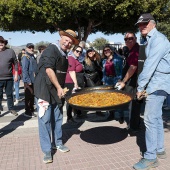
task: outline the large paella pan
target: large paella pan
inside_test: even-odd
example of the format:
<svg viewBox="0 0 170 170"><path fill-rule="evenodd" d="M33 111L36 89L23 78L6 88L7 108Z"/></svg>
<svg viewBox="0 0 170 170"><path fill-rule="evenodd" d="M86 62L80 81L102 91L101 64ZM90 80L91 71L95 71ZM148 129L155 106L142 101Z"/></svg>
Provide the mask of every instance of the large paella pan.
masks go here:
<svg viewBox="0 0 170 170"><path fill-rule="evenodd" d="M95 86L97 87L86 88L78 92L73 94L65 100L67 100L67 101L73 108L88 111L103 111L128 108L128 104L129 104L133 97L133 95L129 93L117 90L116 90L112 87L113 88L109 88L109 86L103 87L105 86Z"/></svg>

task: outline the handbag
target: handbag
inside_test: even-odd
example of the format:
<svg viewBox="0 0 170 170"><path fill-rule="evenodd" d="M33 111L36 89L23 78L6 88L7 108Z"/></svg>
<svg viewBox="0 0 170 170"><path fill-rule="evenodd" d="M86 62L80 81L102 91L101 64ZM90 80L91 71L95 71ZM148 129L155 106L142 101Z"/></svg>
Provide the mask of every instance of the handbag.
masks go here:
<svg viewBox="0 0 170 170"><path fill-rule="evenodd" d="M86 72L84 76L86 81L86 86L89 87L94 87L95 85L95 84L92 79L94 77L89 74L87 73Z"/></svg>

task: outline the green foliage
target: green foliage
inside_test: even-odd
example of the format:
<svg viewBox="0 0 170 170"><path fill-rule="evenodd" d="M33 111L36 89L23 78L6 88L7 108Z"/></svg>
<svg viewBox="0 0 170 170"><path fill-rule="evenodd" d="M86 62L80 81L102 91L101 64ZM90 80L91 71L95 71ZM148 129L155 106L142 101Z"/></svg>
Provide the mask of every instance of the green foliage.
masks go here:
<svg viewBox="0 0 170 170"><path fill-rule="evenodd" d="M40 42L35 44L35 49L37 50L40 45L44 45L47 46L51 43L42 41Z"/></svg>
<svg viewBox="0 0 170 170"><path fill-rule="evenodd" d="M161 32L166 35L169 40L170 40L170 26L169 28L170 22L170 0L167 4L165 10L164 8L164 13L166 13L166 15L162 15L162 16L163 19L159 20L161 21L157 23L157 29Z"/></svg>
<svg viewBox="0 0 170 170"><path fill-rule="evenodd" d="M144 12L151 12L159 22L164 22L165 18L169 18L169 0L116 0L52 0L0 0L0 30L9 31L44 31L56 32L59 28L64 30L69 28L77 31L79 35L79 40L87 40L88 35L95 32L100 31L106 34L123 33L129 30L137 31L137 27L134 26L134 24L137 20L140 14Z"/></svg>
<svg viewBox="0 0 170 170"><path fill-rule="evenodd" d="M93 41L94 42L89 45L95 48L95 49L100 50L102 46L103 47L104 47L106 43L107 44L110 42L104 38L100 37L102 38L97 38Z"/></svg>
<svg viewBox="0 0 170 170"><path fill-rule="evenodd" d="M170 40L170 29L169 24L170 26L169 22L163 22L165 23L161 22L157 24L157 29L165 35L166 35L169 40Z"/></svg>

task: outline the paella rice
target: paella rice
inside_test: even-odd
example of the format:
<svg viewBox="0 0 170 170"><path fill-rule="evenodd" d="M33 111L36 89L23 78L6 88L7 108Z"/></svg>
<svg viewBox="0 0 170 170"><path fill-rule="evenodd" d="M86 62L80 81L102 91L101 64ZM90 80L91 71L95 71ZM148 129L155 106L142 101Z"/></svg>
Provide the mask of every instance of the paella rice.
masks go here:
<svg viewBox="0 0 170 170"><path fill-rule="evenodd" d="M120 93L116 92L92 92L90 93L80 94L72 97L69 99L69 103L77 106L90 107L105 107L117 105L126 103L131 101L131 97L125 94Z"/></svg>

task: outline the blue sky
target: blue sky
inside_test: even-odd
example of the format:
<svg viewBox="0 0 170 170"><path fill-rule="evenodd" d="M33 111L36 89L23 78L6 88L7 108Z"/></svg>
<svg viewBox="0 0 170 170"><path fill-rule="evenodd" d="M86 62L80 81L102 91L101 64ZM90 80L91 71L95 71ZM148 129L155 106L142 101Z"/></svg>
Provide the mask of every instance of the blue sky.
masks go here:
<svg viewBox="0 0 170 170"><path fill-rule="evenodd" d="M29 43L33 43L35 44L40 42L41 41L55 42L55 41L59 39L59 35L58 32L52 34L49 32L44 32L46 33L40 32L35 32L35 34L34 34L30 32L4 32L0 31L0 36L3 36L5 40L6 39L7 39L9 44L13 46L27 45L25 44ZM102 34L104 33L97 32L99 33L89 35L88 40L88 41L92 42L93 41L97 38L101 38L102 37L106 39L110 42L119 42L124 43L124 37L122 34L106 35ZM139 42L139 32L137 35L138 40Z"/></svg>

